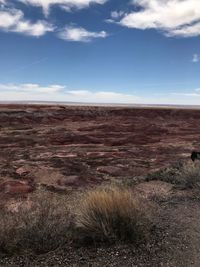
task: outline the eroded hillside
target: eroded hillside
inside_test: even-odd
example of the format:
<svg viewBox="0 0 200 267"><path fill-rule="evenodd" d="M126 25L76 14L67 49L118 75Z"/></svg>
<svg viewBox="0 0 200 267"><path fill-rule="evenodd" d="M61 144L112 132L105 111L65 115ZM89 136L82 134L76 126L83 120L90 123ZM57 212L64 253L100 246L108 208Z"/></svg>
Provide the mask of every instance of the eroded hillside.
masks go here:
<svg viewBox="0 0 200 267"><path fill-rule="evenodd" d="M150 171L170 164L180 159L189 158L191 150L200 148L199 132L200 128L200 110L191 110L136 108L96 107L39 106L13 105L7 106L3 104L0 108L0 162L1 192L21 193L33 190L40 184L52 189L77 188L99 184L110 179L127 179L136 175L144 174Z"/></svg>

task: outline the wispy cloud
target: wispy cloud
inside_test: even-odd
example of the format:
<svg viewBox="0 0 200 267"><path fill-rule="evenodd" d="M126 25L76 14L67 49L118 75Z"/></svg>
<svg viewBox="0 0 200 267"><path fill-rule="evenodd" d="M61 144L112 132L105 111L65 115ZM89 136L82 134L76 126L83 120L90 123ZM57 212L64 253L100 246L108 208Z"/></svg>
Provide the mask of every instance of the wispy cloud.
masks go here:
<svg viewBox="0 0 200 267"><path fill-rule="evenodd" d="M24 84L0 84L0 101L20 101L24 100L31 101L47 101L70 102L96 103L137 104L174 104L187 105L200 105L200 88L195 89L187 92L179 92L167 93L160 95L153 94L144 96L137 95L133 94L129 94L121 92L107 91L76 90L69 89L67 86L58 84L47 85L43 85L32 83L28 83Z"/></svg>
<svg viewBox="0 0 200 267"><path fill-rule="evenodd" d="M7 32L13 32L35 37L39 37L44 35L48 32L59 32L57 35L59 38L67 41L82 42L89 42L97 38L105 38L109 35L104 31L97 32L89 31L81 27L70 26L66 26L64 29L60 29L45 20L39 20L35 22L25 19L24 14L21 10L9 7L0 7L0 30ZM83 4L86 4L86 1L80 1L80 6ZM95 1L101 3L102 1ZM79 1L76 2L78 5ZM91 0L87 3L92 2Z"/></svg>
<svg viewBox="0 0 200 267"><path fill-rule="evenodd" d="M35 94L36 93L57 93L63 91L65 88L65 86L57 85L42 86L38 84L28 83L24 84L0 84L0 90L3 91L10 92L8 91L17 92L30 92Z"/></svg>
<svg viewBox="0 0 200 267"><path fill-rule="evenodd" d="M183 27L172 29L167 33L165 34L170 37L176 36L179 36L187 38L188 37L192 37L199 36L200 34L200 24L199 22L186 26L184 25Z"/></svg>
<svg viewBox="0 0 200 267"><path fill-rule="evenodd" d="M106 38L108 35L105 31L95 32L88 31L85 29L81 27L68 26L66 27L65 27L63 31L61 31L58 35L58 37L64 40L78 42L89 42L93 40L93 39L100 38Z"/></svg>
<svg viewBox="0 0 200 267"><path fill-rule="evenodd" d="M130 28L143 29L141 30L150 29L156 29L163 32L167 36L172 36L189 37L196 36L200 35L200 1L196 0L168 0L164 1L156 0L132 0L132 4L137 6L140 8L139 11L134 11L124 15L124 17L118 22L122 25Z"/></svg>
<svg viewBox="0 0 200 267"><path fill-rule="evenodd" d="M196 63L200 61L200 55L196 54L193 54L192 61L194 63Z"/></svg>
<svg viewBox="0 0 200 267"><path fill-rule="evenodd" d="M74 8L78 8L79 9L87 7L89 7L89 5L93 3L99 4L103 4L108 0L17 0L29 5L41 7L42 7L45 14L46 15L48 15L50 7L54 5L57 5L66 10L70 10Z"/></svg>
<svg viewBox="0 0 200 267"><path fill-rule="evenodd" d="M172 93L173 95L177 96L181 97L179 96L186 97L200 97L200 94L198 93L192 92L194 93ZM200 103L199 104L200 106Z"/></svg>
<svg viewBox="0 0 200 267"><path fill-rule="evenodd" d="M124 11L112 11L111 14L111 18L114 19L118 19L122 17L125 13Z"/></svg>
<svg viewBox="0 0 200 267"><path fill-rule="evenodd" d="M50 24L45 21L40 20L34 23L30 22L30 21L25 19L22 11L15 9L4 9L0 10L0 29L7 32L14 32L37 37L44 35L46 32L50 32L54 30L54 27Z"/></svg>
<svg viewBox="0 0 200 267"><path fill-rule="evenodd" d="M37 37L41 36L47 33L48 32L52 32L54 29L54 27L50 24L44 21L38 21L34 23L29 22L31 21L22 20L17 23L16 27L11 30L18 33L23 33L23 34Z"/></svg>
<svg viewBox="0 0 200 267"><path fill-rule="evenodd" d="M197 88L191 91L185 92L175 92L171 93L172 95L180 97L190 97L190 99L193 98L197 101L199 102L198 104L200 105L199 98L200 98L200 88Z"/></svg>
<svg viewBox="0 0 200 267"><path fill-rule="evenodd" d="M114 10L116 11L112 11L110 14L110 18L106 19L105 18L105 22L110 23L118 23L116 22L122 18L122 17L126 15L127 14L123 11L122 10L120 11Z"/></svg>
<svg viewBox="0 0 200 267"><path fill-rule="evenodd" d="M7 30L13 28L17 23L23 19L23 15L22 11L14 9L7 9L3 10L0 10L0 28Z"/></svg>
<svg viewBox="0 0 200 267"><path fill-rule="evenodd" d="M57 84L58 85L51 85L45 86L37 84L27 83L29 84L0 84L0 99L3 101L32 100L45 101L65 101L78 102L109 103L132 103L139 102L140 98L134 95L122 93L113 92L105 91L99 91L95 92L88 90L71 90L65 86Z"/></svg>

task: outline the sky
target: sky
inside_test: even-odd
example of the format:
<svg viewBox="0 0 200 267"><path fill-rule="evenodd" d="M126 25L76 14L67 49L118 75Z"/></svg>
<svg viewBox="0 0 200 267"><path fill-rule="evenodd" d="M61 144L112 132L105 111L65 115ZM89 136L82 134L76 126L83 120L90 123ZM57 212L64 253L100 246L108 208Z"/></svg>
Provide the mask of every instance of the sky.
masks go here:
<svg viewBox="0 0 200 267"><path fill-rule="evenodd" d="M200 105L200 0L195 0L0 0L0 101L58 101L108 103L146 104L177 104Z"/></svg>

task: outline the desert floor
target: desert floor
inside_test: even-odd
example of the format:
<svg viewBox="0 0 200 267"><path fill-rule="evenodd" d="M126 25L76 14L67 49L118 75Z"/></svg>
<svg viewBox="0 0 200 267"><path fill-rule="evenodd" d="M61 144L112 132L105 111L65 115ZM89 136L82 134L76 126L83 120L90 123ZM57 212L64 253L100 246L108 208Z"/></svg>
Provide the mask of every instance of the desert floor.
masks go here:
<svg viewBox="0 0 200 267"><path fill-rule="evenodd" d="M155 179L148 180L144 178L151 172L151 178L155 172L173 165L181 161L193 165L190 156L192 150L200 150L200 110L160 108L94 107L21 105L0 105L0 203L10 209L14 209L21 204L22 198L26 201L30 193L42 189L56 193L69 195L69 204L75 208L78 204L77 200L86 190L115 183L120 183L132 186L136 192L156 205L158 212L155 223L157 228L156 233L147 243L138 247L128 244L121 244L105 247L100 246L89 248L69 246L43 255L22 255L0 258L0 266L125 266L162 266L179 267L200 266L200 191L195 189L181 188L161 179L158 174Z"/></svg>

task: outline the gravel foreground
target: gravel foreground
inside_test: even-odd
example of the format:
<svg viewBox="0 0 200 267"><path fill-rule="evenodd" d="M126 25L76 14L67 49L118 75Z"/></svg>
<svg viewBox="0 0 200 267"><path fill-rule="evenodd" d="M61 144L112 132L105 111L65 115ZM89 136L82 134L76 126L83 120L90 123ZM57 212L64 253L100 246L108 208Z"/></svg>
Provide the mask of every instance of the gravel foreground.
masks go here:
<svg viewBox="0 0 200 267"><path fill-rule="evenodd" d="M137 247L130 244L120 244L111 246L87 247L77 247L73 245L68 245L55 251L42 255L26 255L16 256L9 258L0 258L0 266L4 267L24 266L29 267L38 266L71 266L75 267L84 266L92 266L96 267L107 266L121 266L148 267L152 266L157 267L161 266L166 267L188 267L190 266L199 267L200 263L200 223L199 225L200 216L199 201L192 199L175 197L165 202L159 204L161 209L154 231L151 238L149 238L148 242Z"/></svg>

